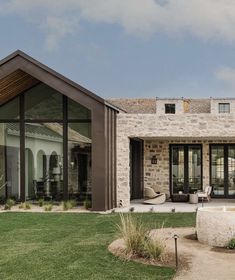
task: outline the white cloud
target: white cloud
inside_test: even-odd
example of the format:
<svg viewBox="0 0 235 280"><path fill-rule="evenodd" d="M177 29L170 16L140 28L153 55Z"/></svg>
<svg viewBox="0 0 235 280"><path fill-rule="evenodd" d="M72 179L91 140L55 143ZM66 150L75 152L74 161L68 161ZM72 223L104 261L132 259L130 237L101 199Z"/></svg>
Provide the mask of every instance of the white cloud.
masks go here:
<svg viewBox="0 0 235 280"><path fill-rule="evenodd" d="M12 14L20 16L36 24L44 29L47 36L46 42L48 47L52 48L63 38L68 34L77 30L79 20L85 20L110 24L120 24L126 32L139 36L144 36L153 34L157 32L176 33L189 33L204 39L215 39L235 43L235 0L0 0L0 14ZM40 24L44 21L44 25Z"/></svg>

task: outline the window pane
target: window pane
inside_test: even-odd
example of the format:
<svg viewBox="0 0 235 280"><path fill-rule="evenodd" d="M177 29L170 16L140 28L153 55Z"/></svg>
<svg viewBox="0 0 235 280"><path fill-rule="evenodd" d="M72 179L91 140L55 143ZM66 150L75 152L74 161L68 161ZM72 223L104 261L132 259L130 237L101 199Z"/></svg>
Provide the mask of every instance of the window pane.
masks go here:
<svg viewBox="0 0 235 280"><path fill-rule="evenodd" d="M228 103L219 103L219 113L230 113L230 104Z"/></svg>
<svg viewBox="0 0 235 280"><path fill-rule="evenodd" d="M172 148L172 179L173 193L177 193L180 191L184 192L184 147L182 146L175 146L173 147Z"/></svg>
<svg viewBox="0 0 235 280"><path fill-rule="evenodd" d="M165 113L168 114L175 114L175 104L165 104Z"/></svg>
<svg viewBox="0 0 235 280"><path fill-rule="evenodd" d="M14 120L15 119L19 119L19 97L17 97L12 100L1 106L0 107L0 119L3 120L10 119Z"/></svg>
<svg viewBox="0 0 235 280"><path fill-rule="evenodd" d="M17 200L20 196L20 145L19 128L19 124L15 123L0 123L0 194L1 198L4 197L12 197Z"/></svg>
<svg viewBox="0 0 235 280"><path fill-rule="evenodd" d="M213 146L211 149L211 183L213 187L213 191L215 195L224 195L224 147L222 146Z"/></svg>
<svg viewBox="0 0 235 280"><path fill-rule="evenodd" d="M88 137L91 141L91 122L86 122L88 123L71 123L70 122L69 127L71 130L71 134L72 136L72 132L75 131L79 133L80 135L80 137L86 137L84 138Z"/></svg>
<svg viewBox="0 0 235 280"><path fill-rule="evenodd" d="M70 119L87 120L91 119L91 111L83 106L76 102L71 99L68 98L68 118Z"/></svg>
<svg viewBox="0 0 235 280"><path fill-rule="evenodd" d="M70 197L78 198L82 200L87 197L91 200L91 146L90 127L90 123L83 124L77 123L70 123L68 126L68 177L69 193Z"/></svg>
<svg viewBox="0 0 235 280"><path fill-rule="evenodd" d="M229 146L228 149L228 194L231 195L235 195L235 147L233 146Z"/></svg>
<svg viewBox="0 0 235 280"><path fill-rule="evenodd" d="M25 118L28 119L57 119L62 120L63 118L62 94L59 93L53 89L44 84L40 84L26 92L25 95Z"/></svg>
<svg viewBox="0 0 235 280"><path fill-rule="evenodd" d="M201 178L202 180L201 173L201 166L202 162L201 157L201 147L191 146L189 146L188 151L188 172L189 192L192 193L193 193L201 189Z"/></svg>
<svg viewBox="0 0 235 280"><path fill-rule="evenodd" d="M56 123L45 123L41 124L35 123L31 124L27 123L25 125L25 172L26 198L32 199L37 198L51 198L59 201L62 198L63 190L63 128L62 124Z"/></svg>

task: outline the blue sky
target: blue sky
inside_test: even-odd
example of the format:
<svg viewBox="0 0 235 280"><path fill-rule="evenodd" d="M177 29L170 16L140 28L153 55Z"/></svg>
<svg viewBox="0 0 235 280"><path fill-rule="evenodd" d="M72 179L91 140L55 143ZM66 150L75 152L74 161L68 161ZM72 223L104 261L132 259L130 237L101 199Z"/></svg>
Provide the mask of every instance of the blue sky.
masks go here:
<svg viewBox="0 0 235 280"><path fill-rule="evenodd" d="M107 0L0 0L0 33L1 37L0 54L1 59L15 50L20 49L52 68L103 97L195 97L235 97L235 1L229 0Z"/></svg>

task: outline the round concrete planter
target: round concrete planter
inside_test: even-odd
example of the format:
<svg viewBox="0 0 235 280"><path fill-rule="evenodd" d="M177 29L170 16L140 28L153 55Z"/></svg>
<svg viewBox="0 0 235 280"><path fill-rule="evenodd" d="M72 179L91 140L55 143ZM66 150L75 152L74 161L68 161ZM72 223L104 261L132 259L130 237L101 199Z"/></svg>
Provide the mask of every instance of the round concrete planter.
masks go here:
<svg viewBox="0 0 235 280"><path fill-rule="evenodd" d="M222 247L226 247L231 239L231 238L235 237L235 207L206 207L204 208L199 208L197 212L196 226L198 241L205 244L212 246Z"/></svg>

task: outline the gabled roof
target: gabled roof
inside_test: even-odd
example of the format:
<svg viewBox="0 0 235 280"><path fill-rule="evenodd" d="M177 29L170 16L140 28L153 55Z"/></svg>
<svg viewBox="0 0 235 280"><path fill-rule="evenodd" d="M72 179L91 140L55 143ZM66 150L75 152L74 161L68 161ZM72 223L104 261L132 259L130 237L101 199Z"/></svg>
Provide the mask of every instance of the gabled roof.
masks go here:
<svg viewBox="0 0 235 280"><path fill-rule="evenodd" d="M156 112L156 98L111 98L107 101L117 107L124 112L134 114L155 114Z"/></svg>
<svg viewBox="0 0 235 280"><path fill-rule="evenodd" d="M63 84L68 86L81 93L88 98L107 106L108 106L117 111L119 110L114 106L110 104L102 98L85 88L62 75L45 65L26 54L20 50L17 50L0 61L0 99L7 87L8 87L9 91L13 85L15 80L12 79L17 76L17 81L14 89L17 88L18 92L26 90L18 87L20 84L25 82L27 78L31 82L28 82L29 86L40 81L46 83L50 86L56 85L58 91L58 87ZM68 94L70 98L75 99L71 92ZM60 92L66 95L66 92ZM85 102L89 104L89 100Z"/></svg>

